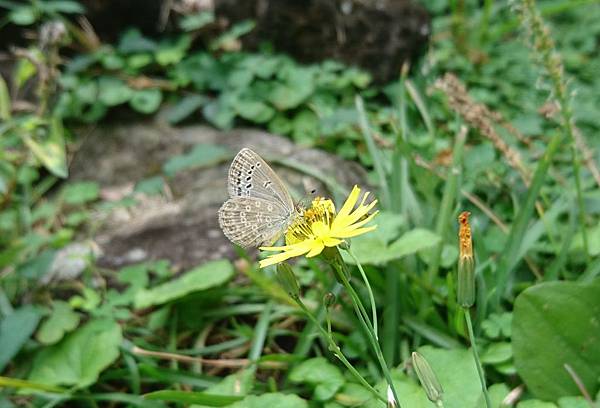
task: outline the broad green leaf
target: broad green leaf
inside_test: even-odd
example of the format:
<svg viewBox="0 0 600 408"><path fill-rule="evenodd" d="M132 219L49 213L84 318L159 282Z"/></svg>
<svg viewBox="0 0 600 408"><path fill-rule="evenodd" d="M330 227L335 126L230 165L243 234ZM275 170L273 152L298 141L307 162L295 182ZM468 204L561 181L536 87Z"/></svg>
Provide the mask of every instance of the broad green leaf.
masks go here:
<svg viewBox="0 0 600 408"><path fill-rule="evenodd" d="M443 400L445 408L484 408L485 406L477 371L471 350L463 349L438 349L427 345L418 350L429 362L443 389ZM398 369L391 371L395 387L402 407L419 408L433 408L436 406L428 400L422 388L414 380ZM508 394L509 390L505 385L500 384L490 387L490 392L494 407L498 407L503 398ZM384 404L372 398L364 407L369 408L383 408ZM387 385L384 381L376 387L385 398Z"/></svg>
<svg viewBox="0 0 600 408"><path fill-rule="evenodd" d="M516 369L533 395L544 400L555 400L564 396L580 395L579 390L563 365L569 364L579 377L588 391L594 395L598 389L598 379L600 375L600 291L600 278L589 284L582 284L571 282L553 282L538 284L522 292L517 298L514 306L512 332L514 358Z"/></svg>
<svg viewBox="0 0 600 408"><path fill-rule="evenodd" d="M148 38L144 37L138 29L129 29L121 38L118 47L118 51L125 54L137 52L152 52L156 50L157 44L152 40Z"/></svg>
<svg viewBox="0 0 600 408"><path fill-rule="evenodd" d="M63 192L64 201L68 204L75 205L80 205L96 200L99 196L100 188L98 183L90 181L83 181L67 184L64 189Z"/></svg>
<svg viewBox="0 0 600 408"><path fill-rule="evenodd" d="M122 341L121 327L114 320L101 318L93 320L67 336L58 344L42 349L35 358L29 380L50 385L65 385L74 386L79 388L88 386L97 381L99 374L119 357L119 347Z"/></svg>
<svg viewBox="0 0 600 408"><path fill-rule="evenodd" d="M31 6L21 6L11 11L8 16L9 21L16 25L28 25L33 24L36 20L36 14L34 8Z"/></svg>
<svg viewBox="0 0 600 408"><path fill-rule="evenodd" d="M36 328L42 314L35 307L27 305L15 310L10 314L2 318L0 322L0 372L3 371L6 365L19 351L24 344L30 337Z"/></svg>
<svg viewBox="0 0 600 408"><path fill-rule="evenodd" d="M64 137L64 129L60 118L54 116L51 120L47 128L38 127L36 130L43 130L46 135L40 138L35 131L23 134L23 140L27 146L41 163L52 173L58 177L66 178L68 174L68 170L66 160L66 153Z"/></svg>
<svg viewBox="0 0 600 408"><path fill-rule="evenodd" d="M167 176L171 177L181 171L193 168L212 166L230 157L230 152L225 148L221 146L209 144L198 144L188 153L170 158L163 166L163 171Z"/></svg>
<svg viewBox="0 0 600 408"><path fill-rule="evenodd" d="M510 360L512 356L512 345L508 342L500 342L496 343L491 343L481 354L481 360L483 364L498 364Z"/></svg>
<svg viewBox="0 0 600 408"><path fill-rule="evenodd" d="M295 395L288 395L280 393L267 393L259 396L247 396L242 400L231 405L230 408L265 408L269 407L302 408L308 408L307 402Z"/></svg>
<svg viewBox="0 0 600 408"><path fill-rule="evenodd" d="M558 404L559 408L589 408L590 406L588 402L582 397L563 397L558 400Z"/></svg>
<svg viewBox="0 0 600 408"><path fill-rule="evenodd" d="M325 401L331 399L344 384L345 380L343 375L338 367L330 363L324 357L317 357L305 361L301 363L292 370L289 375L289 380L296 383L306 383L314 387L314 398L319 401Z"/></svg>
<svg viewBox="0 0 600 408"><path fill-rule="evenodd" d="M0 120L4 121L8 121L11 117L11 102L10 97L6 83L3 77L0 75Z"/></svg>
<svg viewBox="0 0 600 408"><path fill-rule="evenodd" d="M257 123L264 123L269 121L275 114L275 110L263 102L259 100L240 99L235 103L235 108L238 114L243 118L250 121Z"/></svg>
<svg viewBox="0 0 600 408"><path fill-rule="evenodd" d="M99 93L98 99L104 104L110 107L122 104L130 100L133 94L133 90L127 86L125 82L117 78L104 76L106 77L100 77L98 85Z"/></svg>
<svg viewBox="0 0 600 408"><path fill-rule="evenodd" d="M159 107L162 101L162 92L158 89L146 89L134 91L129 102L130 106L135 110L141 113L149 114L155 112Z"/></svg>
<svg viewBox="0 0 600 408"><path fill-rule="evenodd" d="M80 319L79 314L73 311L71 307L67 302L59 301L53 301L53 309L49 318L42 323L36 335L37 340L41 343L48 345L53 344L61 340L66 333L75 329L79 323Z"/></svg>
<svg viewBox="0 0 600 408"><path fill-rule="evenodd" d="M252 388L254 383L254 370L250 369L244 369L226 377L219 383L209 387L205 391L207 394L233 397L231 396L242 397L248 394ZM210 405L205 404L203 405L193 405L189 408L203 408L210 407Z"/></svg>
<svg viewBox="0 0 600 408"><path fill-rule="evenodd" d="M433 232L425 229L417 228L405 233L398 239L388 244L382 240L382 237L368 233L352 239L351 243L353 252L362 264L383 265L392 260L399 259L403 257L431 247L435 245L440 241L440 237ZM355 263L347 254L343 254L347 263ZM380 224L376 217L373 224Z"/></svg>
<svg viewBox="0 0 600 408"><path fill-rule="evenodd" d="M135 301L135 307L139 309L161 304L181 298L191 293L207 289L218 286L228 281L233 275L233 267L229 261L225 260L208 262L185 273L181 276L171 281L146 290L141 290L136 294Z"/></svg>
<svg viewBox="0 0 600 408"><path fill-rule="evenodd" d="M161 42L155 55L156 60L161 66L165 66L179 63L182 60L191 44L191 37L187 35L182 35L176 41L168 40Z"/></svg>

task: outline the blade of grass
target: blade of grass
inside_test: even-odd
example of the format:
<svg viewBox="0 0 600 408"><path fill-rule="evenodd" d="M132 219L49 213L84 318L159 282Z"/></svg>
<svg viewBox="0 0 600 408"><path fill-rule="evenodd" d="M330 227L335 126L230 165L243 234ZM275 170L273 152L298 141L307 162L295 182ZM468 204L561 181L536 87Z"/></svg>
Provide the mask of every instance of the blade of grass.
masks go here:
<svg viewBox="0 0 600 408"><path fill-rule="evenodd" d="M530 221L532 217L537 197L548 173L549 168L555 155L558 151L565 137L562 132L555 133L542 157L538 162L525 201L519 210L509 233L504 249L501 253L496 274L496 286L493 291L492 298L492 309L499 311L502 298L505 294L507 286L512 276L515 267L518 262L518 255Z"/></svg>
<svg viewBox="0 0 600 408"><path fill-rule="evenodd" d="M379 183L382 206L385 208L390 208L390 191L387 180L387 175L384 166L383 160L378 149L377 148L373 136L371 127L368 121L367 115L364 107L364 103L361 97L358 94L355 98L355 104L358 114L360 127L368 149L373 161L373 165L377 174Z"/></svg>
<svg viewBox="0 0 600 408"><path fill-rule="evenodd" d="M438 274L446 231L450 223L450 217L457 200L458 192L458 182L462 161L463 149L467 133L467 127L461 126L456 136L452 154L452 163L446 183L441 202L437 220L435 231L443 240L432 249L433 255L427 275L427 283L432 286Z"/></svg>

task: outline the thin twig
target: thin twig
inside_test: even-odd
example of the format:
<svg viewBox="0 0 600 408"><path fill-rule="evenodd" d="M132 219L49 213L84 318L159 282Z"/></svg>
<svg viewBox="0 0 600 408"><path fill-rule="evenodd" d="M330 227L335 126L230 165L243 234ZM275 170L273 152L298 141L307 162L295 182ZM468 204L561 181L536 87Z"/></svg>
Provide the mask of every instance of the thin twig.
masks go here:
<svg viewBox="0 0 600 408"><path fill-rule="evenodd" d="M246 367L251 365L252 361L249 359L208 359L200 357L193 357L174 353L154 351L143 349L137 346L133 346L132 353L138 355L152 357L167 360L209 365L217 367L232 368ZM283 369L287 367L287 364L283 362L270 361L267 361L259 363L260 368L277 369Z"/></svg>

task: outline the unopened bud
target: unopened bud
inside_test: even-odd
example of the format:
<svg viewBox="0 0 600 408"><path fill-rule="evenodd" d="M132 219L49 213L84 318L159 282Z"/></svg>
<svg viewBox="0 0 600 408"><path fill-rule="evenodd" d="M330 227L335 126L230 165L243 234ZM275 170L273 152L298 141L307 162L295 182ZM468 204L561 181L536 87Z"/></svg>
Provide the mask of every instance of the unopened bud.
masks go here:
<svg viewBox="0 0 600 408"><path fill-rule="evenodd" d="M388 385L387 390L387 408L395 408L397 407L397 403L394 397L394 395L390 385Z"/></svg>
<svg viewBox="0 0 600 408"><path fill-rule="evenodd" d="M326 308L330 308L332 306L336 303L336 295L331 292L327 292L324 296L323 301L324 305Z"/></svg>
<svg viewBox="0 0 600 408"><path fill-rule="evenodd" d="M417 352L412 352L412 358L413 366L419 380L428 398L431 402L436 403L442 400L443 390L436 376L428 362L422 355Z"/></svg>
<svg viewBox="0 0 600 408"><path fill-rule="evenodd" d="M297 280L289 264L282 262L277 265L277 278L280 284L287 293L293 298L299 298L299 285Z"/></svg>
<svg viewBox="0 0 600 408"><path fill-rule="evenodd" d="M475 284L475 263L473 255L472 242L472 236L468 218L470 213L465 211L460 214L458 218L459 222L459 258L457 284L457 301L461 306L466 308L470 307L474 304L476 291Z"/></svg>

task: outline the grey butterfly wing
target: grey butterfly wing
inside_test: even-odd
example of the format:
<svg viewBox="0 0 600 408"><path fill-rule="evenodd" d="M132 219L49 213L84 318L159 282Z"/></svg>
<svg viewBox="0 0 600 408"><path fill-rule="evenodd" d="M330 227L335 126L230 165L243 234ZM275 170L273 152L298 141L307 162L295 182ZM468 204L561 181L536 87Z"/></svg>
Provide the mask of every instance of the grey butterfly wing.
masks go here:
<svg viewBox="0 0 600 408"><path fill-rule="evenodd" d="M280 236L287 226L292 215L290 210L276 201L263 199L256 197L233 197L225 202L219 210L218 215L220 227L229 240L245 248L257 247L264 244L271 244Z"/></svg>
<svg viewBox="0 0 600 408"><path fill-rule="evenodd" d="M258 154L247 148L243 148L236 156L231 164L229 172L228 189L230 197L253 197L271 201L277 201L284 207L291 211L294 207L293 200L283 182L272 169Z"/></svg>

